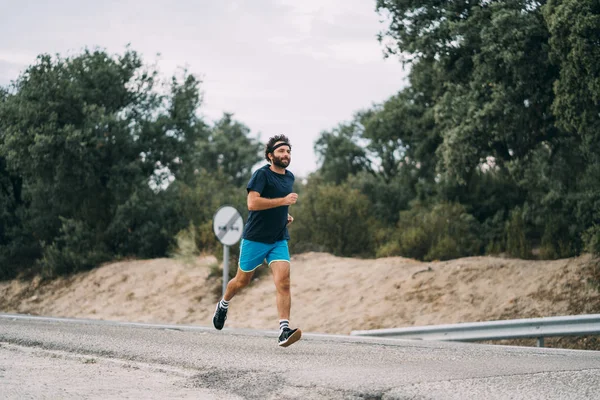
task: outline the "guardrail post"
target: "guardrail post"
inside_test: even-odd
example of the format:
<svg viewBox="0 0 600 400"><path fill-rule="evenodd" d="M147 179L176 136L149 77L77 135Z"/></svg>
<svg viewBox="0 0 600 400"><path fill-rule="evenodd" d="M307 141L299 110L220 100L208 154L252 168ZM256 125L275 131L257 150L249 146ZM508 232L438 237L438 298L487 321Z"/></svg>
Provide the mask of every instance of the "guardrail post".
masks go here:
<svg viewBox="0 0 600 400"><path fill-rule="evenodd" d="M544 347L544 337L542 336L537 338L537 347Z"/></svg>

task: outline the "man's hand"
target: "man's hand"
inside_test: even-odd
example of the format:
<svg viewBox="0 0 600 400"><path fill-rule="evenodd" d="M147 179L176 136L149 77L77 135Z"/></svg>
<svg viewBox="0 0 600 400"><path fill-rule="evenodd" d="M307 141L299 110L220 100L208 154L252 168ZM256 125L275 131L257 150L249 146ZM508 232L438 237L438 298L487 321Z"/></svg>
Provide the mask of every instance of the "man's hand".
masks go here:
<svg viewBox="0 0 600 400"><path fill-rule="evenodd" d="M288 214L287 219L287 223L288 225L292 223L294 219L290 214Z"/></svg>
<svg viewBox="0 0 600 400"><path fill-rule="evenodd" d="M298 194L296 193L291 193L284 197L284 205L291 205L296 203L298 196Z"/></svg>

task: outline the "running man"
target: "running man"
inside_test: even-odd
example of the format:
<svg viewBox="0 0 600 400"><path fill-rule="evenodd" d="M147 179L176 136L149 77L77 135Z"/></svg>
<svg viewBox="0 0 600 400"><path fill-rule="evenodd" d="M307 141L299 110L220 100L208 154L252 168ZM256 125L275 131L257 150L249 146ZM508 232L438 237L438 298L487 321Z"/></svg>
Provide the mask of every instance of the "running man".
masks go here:
<svg viewBox="0 0 600 400"><path fill-rule="evenodd" d="M217 305L213 318L213 323L216 329L221 330L226 320L229 303L238 292L249 284L256 269L266 260L272 270L276 291L276 300L279 317L279 346L286 347L299 340L301 336L301 329L290 329L289 323L291 304L290 279L290 257L288 247L289 236L287 226L294 220L288 212L289 206L296 203L298 195L292 192L294 176L287 168L291 161L291 146L286 135L277 135L269 139L265 151L265 158L270 163L255 171L247 186L247 201L249 216L243 232L240 248L239 266L236 276L228 283L224 296Z"/></svg>

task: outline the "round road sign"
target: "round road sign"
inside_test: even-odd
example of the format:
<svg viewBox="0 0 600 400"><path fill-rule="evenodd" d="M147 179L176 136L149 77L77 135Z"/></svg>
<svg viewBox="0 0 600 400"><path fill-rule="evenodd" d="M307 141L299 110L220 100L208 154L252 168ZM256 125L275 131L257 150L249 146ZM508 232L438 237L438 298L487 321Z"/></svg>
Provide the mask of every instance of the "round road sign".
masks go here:
<svg viewBox="0 0 600 400"><path fill-rule="evenodd" d="M213 218L213 230L219 241L224 245L230 246L236 243L240 240L243 230L243 220L241 215L233 206L223 206L218 209Z"/></svg>

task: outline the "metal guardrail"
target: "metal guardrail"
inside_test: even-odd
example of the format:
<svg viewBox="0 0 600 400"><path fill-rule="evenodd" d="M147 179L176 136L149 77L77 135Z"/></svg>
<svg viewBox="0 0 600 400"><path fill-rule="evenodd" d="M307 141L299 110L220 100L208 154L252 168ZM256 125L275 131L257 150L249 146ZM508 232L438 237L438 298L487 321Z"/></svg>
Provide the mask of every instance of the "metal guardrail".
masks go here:
<svg viewBox="0 0 600 400"><path fill-rule="evenodd" d="M537 338L537 347L544 347L544 337L569 336L600 335L600 314L536 318L453 324L388 329L351 331L352 336L370 336L406 339L469 342L491 340L516 339L521 338Z"/></svg>

